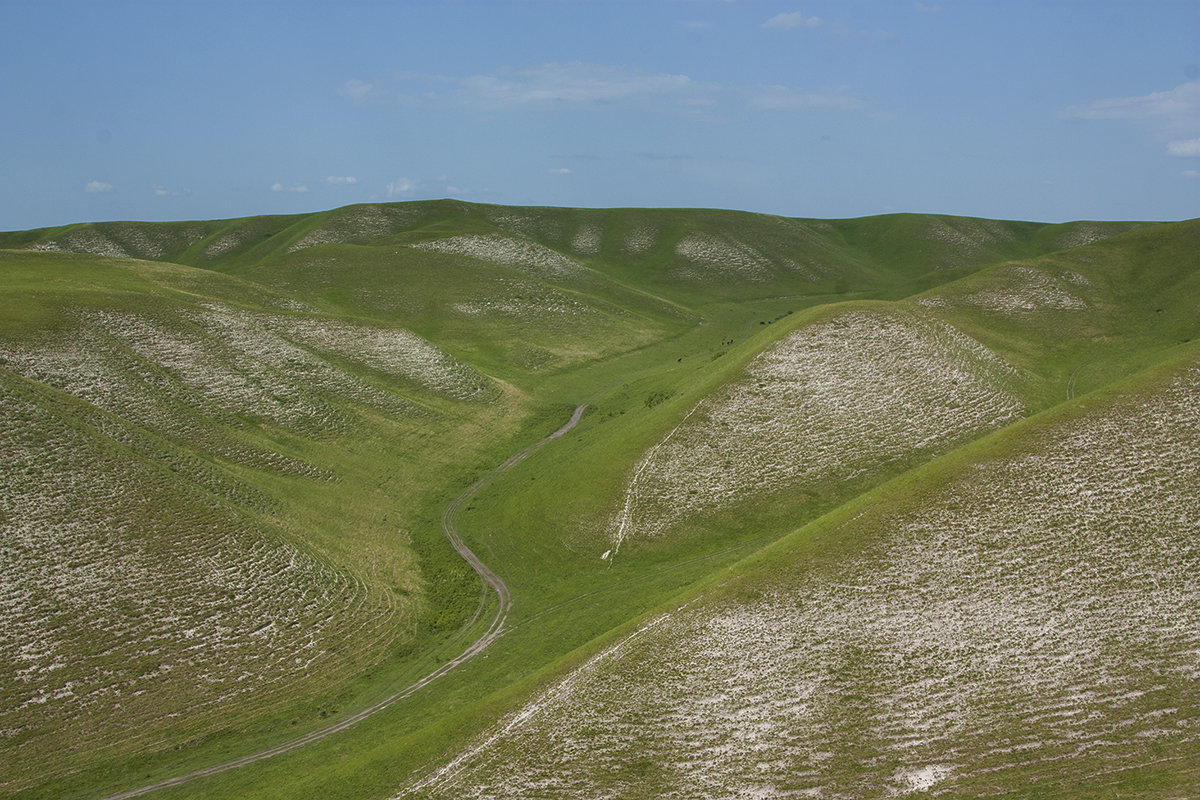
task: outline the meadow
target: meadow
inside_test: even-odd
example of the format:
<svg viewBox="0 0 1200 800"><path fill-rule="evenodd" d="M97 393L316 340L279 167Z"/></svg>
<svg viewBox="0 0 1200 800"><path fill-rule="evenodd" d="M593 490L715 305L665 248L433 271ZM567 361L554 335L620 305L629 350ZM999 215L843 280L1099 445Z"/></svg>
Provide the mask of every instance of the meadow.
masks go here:
<svg viewBox="0 0 1200 800"><path fill-rule="evenodd" d="M602 797L1177 796L1196 781L1200 590L1196 560L1200 362L1200 224L1039 223L913 215L817 221L708 210L510 208L440 201L348 207L320 214L183 223L100 223L0 234L0 444L0 653L0 794L16 797L108 797L242 757L348 718L451 661L487 630L498 599L446 541L442 513L480 477L490 477L455 508L454 528L513 595L501 635L479 655L349 728L277 756L150 793L161 797ZM580 425L501 473L492 468L558 428L586 402Z"/></svg>

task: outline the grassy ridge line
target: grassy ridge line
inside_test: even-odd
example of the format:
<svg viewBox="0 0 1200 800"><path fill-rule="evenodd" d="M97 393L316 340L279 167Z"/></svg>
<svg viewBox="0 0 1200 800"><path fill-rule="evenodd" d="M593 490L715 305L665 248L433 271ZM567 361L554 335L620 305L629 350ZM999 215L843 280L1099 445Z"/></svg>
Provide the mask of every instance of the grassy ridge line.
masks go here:
<svg viewBox="0 0 1200 800"><path fill-rule="evenodd" d="M92 223L0 234L0 247L38 247L163 260L224 270L256 264L306 247L337 242L378 245L473 233L499 233L538 243L590 267L660 294L681 289L670 272L681 242L690 241L686 252L714 245L726 257L770 261L775 281L846 285L906 282L930 272L1038 255L1110 235L1147 223L1019 223L944 216L902 214L844 220L804 220L741 212L698 209L616 209L600 210L504 207L444 201L359 205L313 214L180 223ZM787 278L788 268L808 272ZM707 290L727 292L729 287L714 285ZM708 294L684 290L696 300Z"/></svg>
<svg viewBox="0 0 1200 800"><path fill-rule="evenodd" d="M1027 371L1043 378L1042 387L1029 395L1029 400L1040 407L1064 398L1068 382L1075 395L1099 387L1150 365L1160 353L1200 336L1195 299L1200 292L1200 220L1191 220L1132 231L1088 245L1025 261L1002 262L913 297L911 301L956 325Z"/></svg>

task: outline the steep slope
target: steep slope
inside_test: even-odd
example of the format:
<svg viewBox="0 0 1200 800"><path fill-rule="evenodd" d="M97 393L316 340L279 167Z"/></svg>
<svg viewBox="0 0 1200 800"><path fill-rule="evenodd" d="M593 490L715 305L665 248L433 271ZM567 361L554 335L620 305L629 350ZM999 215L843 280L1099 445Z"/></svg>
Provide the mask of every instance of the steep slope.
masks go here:
<svg viewBox="0 0 1200 800"><path fill-rule="evenodd" d="M688 410L682 421L648 451L635 468L613 527L611 546L615 552L629 538L661 536L668 529L682 523L699 532L712 525L714 513L743 515L755 506L787 502L780 495L798 484L809 497L851 496L880 465L897 460L913 463L1018 418L1025 409L1012 387L1021 379L1017 370L976 341L931 316L882 306L859 306L825 314L796 329L754 358L739 377Z"/></svg>
<svg viewBox="0 0 1200 800"><path fill-rule="evenodd" d="M571 278L558 280L536 268L537 252L532 258L535 266L503 260L503 252L482 248L473 253L436 250L425 245L453 246L457 236L402 246L323 245L284 255L238 271L242 277L287 291L318 307L403 324L490 371L518 381L527 374L556 370L636 349L695 324L695 315L670 303L629 290L577 265Z"/></svg>

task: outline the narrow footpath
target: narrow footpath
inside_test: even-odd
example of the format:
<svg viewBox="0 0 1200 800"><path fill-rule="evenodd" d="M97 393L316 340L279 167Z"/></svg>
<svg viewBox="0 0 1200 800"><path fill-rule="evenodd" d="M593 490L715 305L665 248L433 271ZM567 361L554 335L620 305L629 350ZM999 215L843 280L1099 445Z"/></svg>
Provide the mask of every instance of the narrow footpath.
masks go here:
<svg viewBox="0 0 1200 800"><path fill-rule="evenodd" d="M447 505L441 519L442 529L454 548L496 593L499 601L495 616L487 630L460 654L408 686L371 706L328 726L256 753L149 785L107 796L103 800L124 800L143 796L161 789L178 786L195 780L229 771L283 754L347 729L398 701L413 694L483 651L500 635L512 604L511 595L508 585L466 546L457 530L455 521L459 510L495 477L510 469L538 449L569 431L577 425L587 406L586 402L576 408L568 421L555 432L517 452L477 481Z"/></svg>

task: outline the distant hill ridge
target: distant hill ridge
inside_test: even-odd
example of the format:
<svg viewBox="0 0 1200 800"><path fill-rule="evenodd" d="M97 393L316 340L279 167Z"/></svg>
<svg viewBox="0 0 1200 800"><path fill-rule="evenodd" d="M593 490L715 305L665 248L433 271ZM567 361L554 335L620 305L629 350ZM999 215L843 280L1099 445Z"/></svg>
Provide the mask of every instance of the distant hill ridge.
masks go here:
<svg viewBox="0 0 1200 800"><path fill-rule="evenodd" d="M798 219L746 212L697 209L581 209L497 206L442 200L348 206L325 212L189 222L104 222L0 233L0 248L67 252L166 261L221 270L327 244L385 245L416 244L458 237L445 251L488 256L488 237L538 244L570 260L650 261L665 252L690 265L682 274L716 269L731 279L763 282L771 272L792 272L813 282L830 279L830 271L858 261L871 270L912 269L915 260L928 270L949 269L1014 258L1025 258L1085 244L1153 223L1139 222L1102 222L1038 223L923 214L896 214L840 220Z"/></svg>

